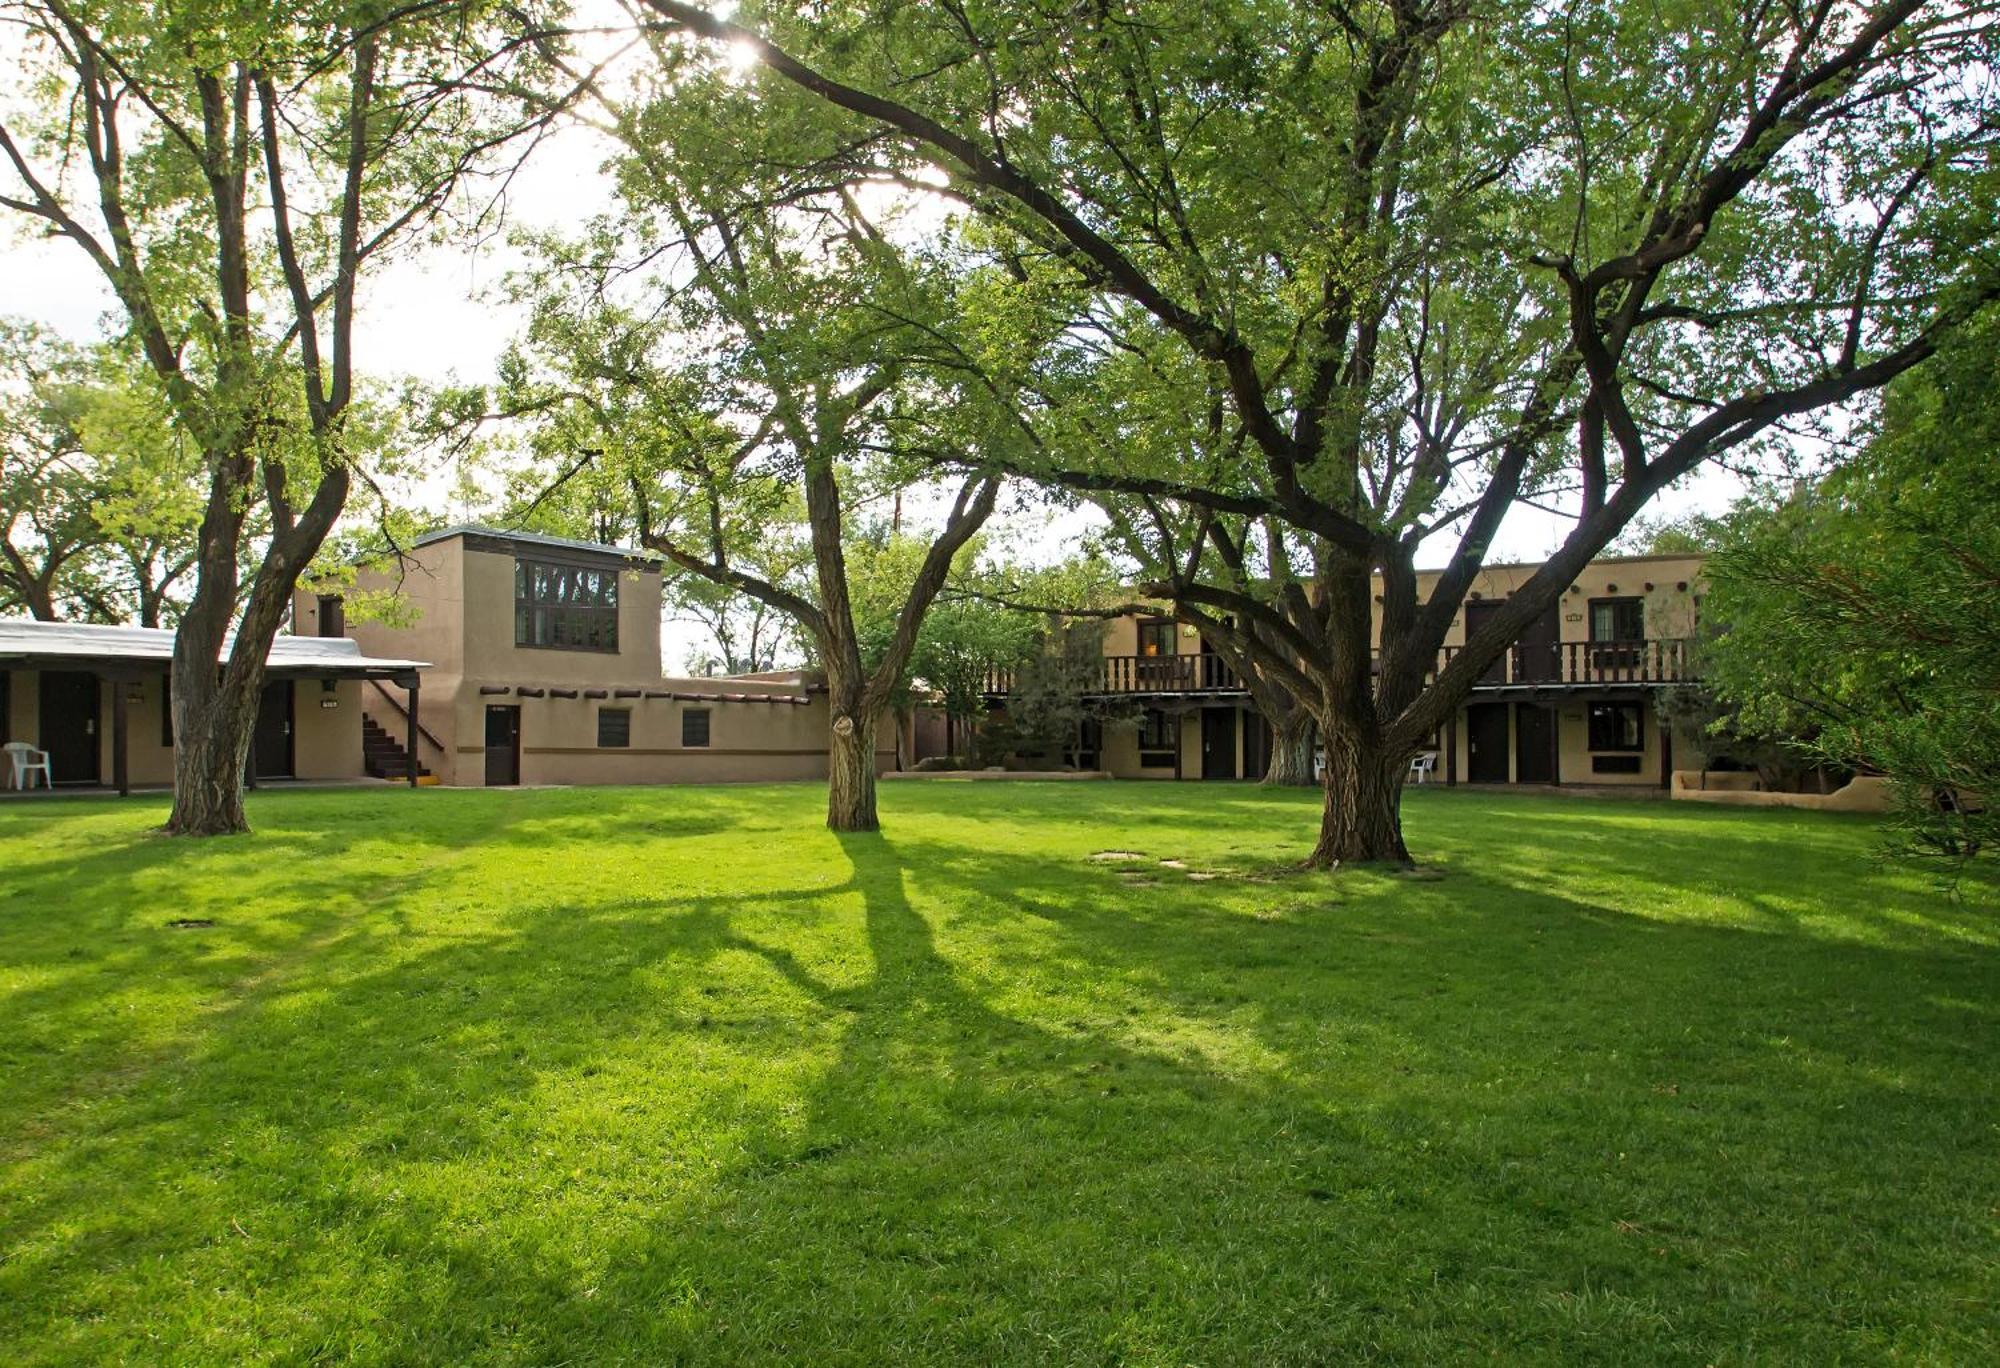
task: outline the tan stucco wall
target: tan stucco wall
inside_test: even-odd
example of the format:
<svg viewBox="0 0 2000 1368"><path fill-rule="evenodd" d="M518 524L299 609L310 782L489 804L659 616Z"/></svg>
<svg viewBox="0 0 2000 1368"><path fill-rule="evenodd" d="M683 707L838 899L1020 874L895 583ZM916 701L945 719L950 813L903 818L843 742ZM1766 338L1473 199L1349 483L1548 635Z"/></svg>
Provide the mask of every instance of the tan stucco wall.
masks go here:
<svg viewBox="0 0 2000 1368"><path fill-rule="evenodd" d="M1797 808L1811 810L1878 814L1891 810L1893 794L1888 781L1878 776L1857 776L1830 794L1773 792L1731 787L1703 787L1700 771L1674 771L1671 795L1672 799L1733 806Z"/></svg>
<svg viewBox="0 0 2000 1368"><path fill-rule="evenodd" d="M1640 767L1636 773L1601 773L1594 771L1589 743L1588 709L1592 701L1613 701L1584 694L1544 700L1541 705L1555 709L1557 722L1557 782L1567 784L1661 787L1663 753L1661 727L1650 698L1614 700L1636 704L1640 711L1641 740ZM1455 759L1458 782L1470 782L1471 757L1469 717L1462 706L1455 719L1455 755L1441 750L1436 772L1439 779L1447 778L1447 759ZM1518 745L1514 738L1514 700L1494 699L1493 705L1509 708L1508 782L1515 782L1518 769ZM1680 737L1673 738L1673 749L1678 753L1685 743ZM1479 705L1483 701L1475 695L1470 704ZM1602 752L1629 756L1633 752Z"/></svg>
<svg viewBox="0 0 2000 1368"><path fill-rule="evenodd" d="M294 682L293 773L300 780L355 779L363 774L360 682L338 680L332 693L325 692L319 679L308 677ZM97 728L100 784L114 782L113 688L127 690L127 781L136 786L168 786L174 781L172 748L162 744L163 712L168 703L164 672L154 672L120 682L100 680ZM40 674L36 671L8 671L11 709L8 740L21 740L39 745ZM321 708L322 698L334 699L335 708Z"/></svg>
<svg viewBox="0 0 2000 1368"><path fill-rule="evenodd" d="M1614 597L1643 598L1648 639L1692 636L1695 629L1695 598L1702 593L1700 556L1667 556L1663 557L1610 557L1593 561L1562 591L1558 613L1561 642L1580 642L1589 640L1588 605L1591 599ZM1486 600L1504 599L1527 583L1539 566L1489 566L1477 577L1468 596ZM1446 646L1462 645L1466 635L1462 607L1445 635ZM1419 600L1428 598L1440 574L1433 570L1418 573ZM1379 640L1379 604L1375 623Z"/></svg>

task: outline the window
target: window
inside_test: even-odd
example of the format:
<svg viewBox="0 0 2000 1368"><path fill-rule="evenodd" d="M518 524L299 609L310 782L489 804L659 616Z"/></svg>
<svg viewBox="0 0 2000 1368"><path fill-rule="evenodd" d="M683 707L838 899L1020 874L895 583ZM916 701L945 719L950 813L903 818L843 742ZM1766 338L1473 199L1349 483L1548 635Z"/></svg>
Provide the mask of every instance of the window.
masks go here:
<svg viewBox="0 0 2000 1368"><path fill-rule="evenodd" d="M1589 634L1591 643L1619 643L1614 646L1595 645L1590 654L1593 669L1603 672L1629 671L1641 663L1645 635L1643 599L1635 597L1590 600L1589 606Z"/></svg>
<svg viewBox="0 0 2000 1368"><path fill-rule="evenodd" d="M1175 654L1174 622L1167 619L1145 619L1138 624L1138 653L1142 656L1170 656Z"/></svg>
<svg viewBox="0 0 2000 1368"><path fill-rule="evenodd" d="M707 747L710 743L710 711L705 709L689 709L682 712L681 741L682 747Z"/></svg>
<svg viewBox="0 0 2000 1368"><path fill-rule="evenodd" d="M1175 719L1160 710L1148 709L1143 713L1138 740L1140 766L1145 767L1172 767L1175 762L1176 736Z"/></svg>
<svg viewBox="0 0 2000 1368"><path fill-rule="evenodd" d="M1640 705L1633 703L1599 703L1590 705L1588 717L1588 742L1590 751L1635 752L1643 750L1642 722Z"/></svg>
<svg viewBox="0 0 2000 1368"><path fill-rule="evenodd" d="M618 576L612 569L522 559L516 562L516 646L595 651L617 653Z"/></svg>
<svg viewBox="0 0 2000 1368"><path fill-rule="evenodd" d="M173 715L171 683L171 676L164 673L161 677L160 703L161 715L161 746L171 748L174 744Z"/></svg>
<svg viewBox="0 0 2000 1368"><path fill-rule="evenodd" d="M626 708L599 708L597 715L597 745L601 748L623 748L630 746L630 730L631 710Z"/></svg>
<svg viewBox="0 0 2000 1368"><path fill-rule="evenodd" d="M318 635L323 638L337 638L345 635L344 618L344 597L337 594L318 595Z"/></svg>

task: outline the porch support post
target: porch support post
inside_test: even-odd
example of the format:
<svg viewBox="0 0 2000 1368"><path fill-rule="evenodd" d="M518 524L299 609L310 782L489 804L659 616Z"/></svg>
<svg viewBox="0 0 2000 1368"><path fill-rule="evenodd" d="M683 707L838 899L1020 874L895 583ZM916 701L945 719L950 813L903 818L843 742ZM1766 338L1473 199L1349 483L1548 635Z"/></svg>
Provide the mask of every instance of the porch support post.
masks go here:
<svg viewBox="0 0 2000 1368"><path fill-rule="evenodd" d="M1660 740L1660 772L1659 787L1663 790L1671 790L1672 757L1672 748L1671 725L1663 719L1659 718L1656 712L1655 721ZM1649 708L1644 711L1653 711Z"/></svg>
<svg viewBox="0 0 2000 1368"><path fill-rule="evenodd" d="M418 718L420 694L420 676L413 674L408 678L407 699L408 704L406 733L407 785L413 789L418 786L419 767L418 746Z"/></svg>
<svg viewBox="0 0 2000 1368"><path fill-rule="evenodd" d="M1455 786L1457 781L1456 768L1456 737L1458 726L1459 709L1454 709L1452 715L1446 720L1444 742L1446 778L1446 786Z"/></svg>
<svg viewBox="0 0 2000 1368"><path fill-rule="evenodd" d="M114 676L110 681L113 696L112 713L112 764L114 785L120 796L130 796L128 758L128 680Z"/></svg>

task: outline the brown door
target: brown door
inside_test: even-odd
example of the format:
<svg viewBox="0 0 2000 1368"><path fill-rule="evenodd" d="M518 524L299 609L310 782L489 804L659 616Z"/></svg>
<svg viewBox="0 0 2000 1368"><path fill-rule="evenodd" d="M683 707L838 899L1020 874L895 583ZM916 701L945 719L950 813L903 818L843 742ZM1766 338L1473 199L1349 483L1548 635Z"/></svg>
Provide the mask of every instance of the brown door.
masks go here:
<svg viewBox="0 0 2000 1368"><path fill-rule="evenodd" d="M1509 706L1503 703L1471 704L1467 709L1468 750L1467 779L1473 783L1505 783L1509 781Z"/></svg>
<svg viewBox="0 0 2000 1368"><path fill-rule="evenodd" d="M293 749L293 682L289 680L273 680L266 683L260 696L252 743L252 773L259 779L292 777L295 772Z"/></svg>
<svg viewBox="0 0 2000 1368"><path fill-rule="evenodd" d="M1261 713L1249 713L1245 720L1244 743L1244 778L1262 780L1267 776L1271 757L1273 732L1268 721Z"/></svg>
<svg viewBox="0 0 2000 1368"><path fill-rule="evenodd" d="M1518 704L1515 708L1515 781L1522 783L1554 784L1558 782L1556 739L1556 716L1552 708L1531 704Z"/></svg>
<svg viewBox="0 0 2000 1368"><path fill-rule="evenodd" d="M1518 639L1514 648L1514 681L1519 682L1548 682L1560 679L1560 643L1559 604L1552 605L1529 625Z"/></svg>
<svg viewBox="0 0 2000 1368"><path fill-rule="evenodd" d="M1237 733L1237 710L1233 708L1207 708L1202 711L1202 778L1207 779L1233 779L1237 777L1236 737Z"/></svg>
<svg viewBox="0 0 2000 1368"><path fill-rule="evenodd" d="M487 786L512 786L519 783L520 711L518 705L488 705L486 709L485 732L485 782Z"/></svg>
<svg viewBox="0 0 2000 1368"><path fill-rule="evenodd" d="M96 675L88 672L43 671L39 680L39 746L50 755L50 777L53 783L94 783L100 780L100 749L99 742L100 684Z"/></svg>
<svg viewBox="0 0 2000 1368"><path fill-rule="evenodd" d="M1487 620L1503 606L1499 601L1484 600L1469 602L1465 606L1467 640L1484 625ZM1506 653L1502 652L1479 678L1479 683L1490 684L1505 684L1505 671Z"/></svg>

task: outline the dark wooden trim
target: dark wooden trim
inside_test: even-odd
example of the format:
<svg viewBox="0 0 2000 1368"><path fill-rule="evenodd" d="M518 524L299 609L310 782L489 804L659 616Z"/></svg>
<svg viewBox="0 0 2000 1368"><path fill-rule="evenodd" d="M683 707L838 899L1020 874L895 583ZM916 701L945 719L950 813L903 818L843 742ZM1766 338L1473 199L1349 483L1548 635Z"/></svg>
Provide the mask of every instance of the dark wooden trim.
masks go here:
<svg viewBox="0 0 2000 1368"><path fill-rule="evenodd" d="M545 690L539 687L515 686L515 692L517 696L525 698L540 698L544 696Z"/></svg>
<svg viewBox="0 0 2000 1368"><path fill-rule="evenodd" d="M616 688L611 691L613 697L622 699L642 697L645 691L635 688Z"/></svg>
<svg viewBox="0 0 2000 1368"><path fill-rule="evenodd" d="M662 573L662 563L657 559L608 551L597 551L584 548L559 546L501 535L468 532L459 534L466 550L575 566L581 568Z"/></svg>
<svg viewBox="0 0 2000 1368"><path fill-rule="evenodd" d="M578 690L552 687L547 690L549 697L554 698L574 699L578 697Z"/></svg>
<svg viewBox="0 0 2000 1368"><path fill-rule="evenodd" d="M369 681L374 684L377 692L386 703L400 715L404 716L421 736L442 753L446 749L441 740L424 728L416 724L412 709L407 709L382 687L382 682L378 679ZM417 676L411 676L409 684L396 681L411 694L413 701L418 685ZM413 743L411 749L413 754L415 749Z"/></svg>
<svg viewBox="0 0 2000 1368"><path fill-rule="evenodd" d="M419 722L420 702L420 681L413 679L407 691L408 705L406 716L407 722L405 743L406 747L407 785L413 789L418 786L420 766L418 751L418 736L422 729Z"/></svg>
<svg viewBox="0 0 2000 1368"><path fill-rule="evenodd" d="M481 685L478 692L482 696L505 696L512 692L511 686L503 686Z"/></svg>
<svg viewBox="0 0 2000 1368"><path fill-rule="evenodd" d="M130 685L128 681L115 678L109 681L112 692L112 718L113 778L116 789L120 796L130 796L128 755L129 743L128 693Z"/></svg>
<svg viewBox="0 0 2000 1368"><path fill-rule="evenodd" d="M589 699L605 699L609 697L609 690L602 688L586 688L582 690L582 697Z"/></svg>

